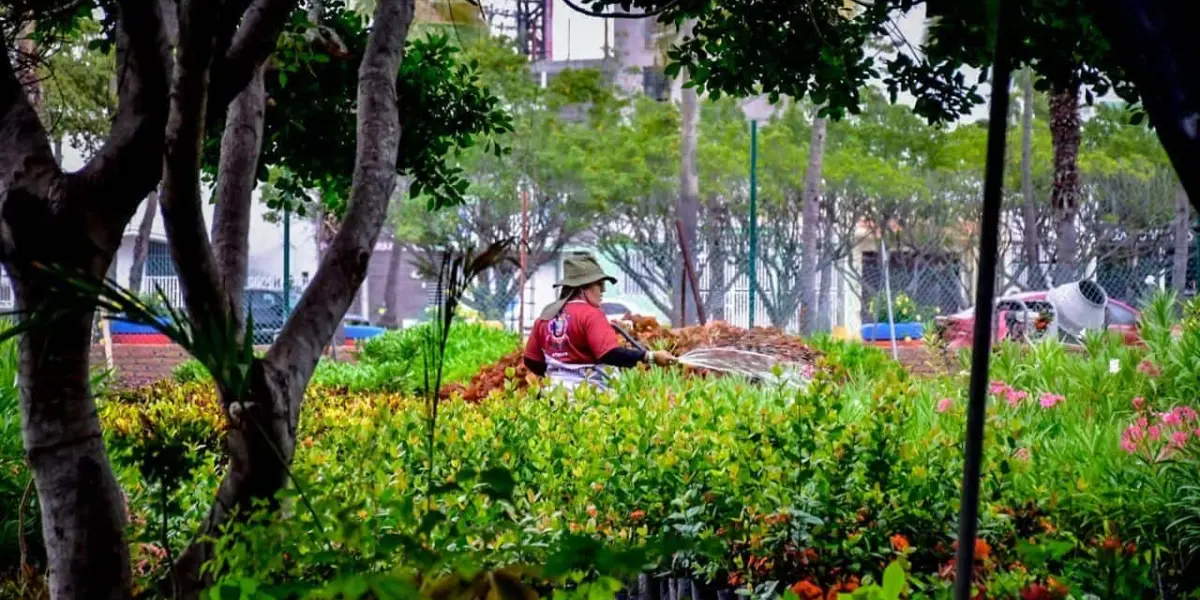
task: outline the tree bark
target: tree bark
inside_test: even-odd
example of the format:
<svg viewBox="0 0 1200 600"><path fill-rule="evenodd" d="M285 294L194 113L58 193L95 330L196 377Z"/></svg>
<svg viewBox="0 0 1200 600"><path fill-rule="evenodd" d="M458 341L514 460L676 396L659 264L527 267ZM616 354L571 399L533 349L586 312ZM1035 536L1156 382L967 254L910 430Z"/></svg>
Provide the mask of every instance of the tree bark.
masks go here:
<svg viewBox="0 0 1200 600"><path fill-rule="evenodd" d="M1029 289L1039 289L1045 286L1039 250L1040 246L1038 223L1038 209L1034 189L1032 174L1032 141L1033 131L1034 103L1033 75L1031 69L1027 69L1022 80L1023 92L1021 174L1021 184L1023 203L1023 219L1022 240L1027 277L1026 284Z"/></svg>
<svg viewBox="0 0 1200 600"><path fill-rule="evenodd" d="M1189 239L1191 220L1189 198L1181 183L1177 183L1175 195L1174 246L1172 276L1172 287L1181 294L1187 286L1189 257Z"/></svg>
<svg viewBox="0 0 1200 600"><path fill-rule="evenodd" d="M213 248L218 276L232 311L232 316L241 322L243 314L243 298L248 275L248 259L252 196L262 144L265 103L264 67L260 66L255 72L248 85L230 105L222 139L217 188L217 200L212 227Z"/></svg>
<svg viewBox="0 0 1200 600"><path fill-rule="evenodd" d="M1054 89L1050 99L1050 125L1054 149L1054 180L1051 195L1051 203L1054 209L1057 240L1055 263L1056 267L1055 284L1060 285L1073 281L1078 275L1077 266L1077 234L1075 224L1081 198L1080 177L1077 161L1081 137L1081 122L1079 110L1078 84L1066 89Z"/></svg>
<svg viewBox="0 0 1200 600"><path fill-rule="evenodd" d="M803 238L803 249L800 278L802 305L800 317L800 330L803 336L813 335L818 316L817 277L818 239L820 228L820 208L821 184L826 134L826 119L819 117L814 117L809 149L808 165L805 174L805 183L802 218Z"/></svg>
<svg viewBox="0 0 1200 600"><path fill-rule="evenodd" d="M386 275L384 298L385 313L380 321L384 326L394 328L400 326L400 318L398 312L398 297L397 290L402 275L403 257L404 252L393 227L390 235L392 242L391 252L389 256Z"/></svg>
<svg viewBox="0 0 1200 600"><path fill-rule="evenodd" d="M831 330L831 324L833 320L832 291L833 269L833 264L831 260L826 262L820 273L818 308L818 321L816 325L818 332L827 333Z"/></svg>
<svg viewBox="0 0 1200 600"><path fill-rule="evenodd" d="M146 196L146 207L135 238L132 253L132 262L129 273L129 289L136 293L143 293L142 284L154 222L158 212L158 203L159 194L157 189Z"/></svg>
<svg viewBox="0 0 1200 600"><path fill-rule="evenodd" d="M109 140L77 173L62 173L44 130L6 53L0 60L0 191L0 255L13 281L18 310L43 309L63 315L52 323L33 329L22 337L19 376L23 437L38 494L49 572L49 589L51 598L129 598L132 582L128 549L124 539L125 513L123 497L107 458L89 385L88 359L93 311L52 290L32 263L56 265L99 278L107 273L127 222L157 179L157 171L134 167L159 161L166 114L167 56L158 6L120 1L117 34L117 63L123 67L118 89L119 103Z"/></svg>
<svg viewBox="0 0 1200 600"><path fill-rule="evenodd" d="M329 342L365 278L369 260L384 221L395 182L400 129L395 81L413 12L413 0L379 0L359 72L357 148L352 188L345 220L324 255L307 293L303 296L266 357L253 362L249 390L244 398L224 398L231 426L226 442L231 461L214 503L193 544L181 555L175 574L184 598L197 598L204 585L198 570L211 555L212 547L206 539L231 518L231 509L249 509L256 501L271 500L286 483L287 467L291 460L303 394L324 348ZM193 284L204 285L203 273L192 270Z"/></svg>
<svg viewBox="0 0 1200 600"><path fill-rule="evenodd" d="M679 199L677 207L677 218L681 220L684 239L678 241L681 245L686 243L694 250L696 246L699 211L700 207L697 150L697 135L699 116L699 100L696 88L684 86L681 92L681 136L680 141L681 163L681 183ZM684 325L695 323L698 317L697 307L692 306L691 294L688 294L686 314L681 313L682 290L677 288L673 294L675 313L680 315L681 321ZM688 21L683 28L683 36L690 35L695 21ZM687 75L686 70L681 77L681 81L686 83ZM684 285L681 277L678 285ZM684 260L680 251L680 262ZM679 273L686 273L682 267Z"/></svg>

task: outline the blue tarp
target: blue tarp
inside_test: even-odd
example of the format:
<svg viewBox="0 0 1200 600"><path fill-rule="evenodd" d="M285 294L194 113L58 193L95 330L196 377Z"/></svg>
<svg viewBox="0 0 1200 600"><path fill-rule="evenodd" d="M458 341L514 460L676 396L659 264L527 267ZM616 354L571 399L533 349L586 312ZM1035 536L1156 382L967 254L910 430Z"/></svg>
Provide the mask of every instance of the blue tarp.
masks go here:
<svg viewBox="0 0 1200 600"><path fill-rule="evenodd" d="M883 341L892 339L891 332L891 328L888 323L869 323L862 326L861 334L864 341ZM924 331L924 324L917 322L906 322L904 323L895 323L895 339L902 340L906 338L913 339L919 339L923 337Z"/></svg>

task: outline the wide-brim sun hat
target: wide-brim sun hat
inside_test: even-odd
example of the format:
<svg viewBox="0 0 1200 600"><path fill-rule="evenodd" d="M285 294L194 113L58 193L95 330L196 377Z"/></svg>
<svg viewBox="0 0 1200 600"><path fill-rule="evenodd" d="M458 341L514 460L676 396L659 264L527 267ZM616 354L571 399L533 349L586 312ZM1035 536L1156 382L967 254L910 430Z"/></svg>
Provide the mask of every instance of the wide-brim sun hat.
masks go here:
<svg viewBox="0 0 1200 600"><path fill-rule="evenodd" d="M563 265L564 273L562 279L553 285L557 288L575 288L584 287L601 281L613 284L617 283L617 279L605 273L602 267L590 253L574 253L564 258Z"/></svg>

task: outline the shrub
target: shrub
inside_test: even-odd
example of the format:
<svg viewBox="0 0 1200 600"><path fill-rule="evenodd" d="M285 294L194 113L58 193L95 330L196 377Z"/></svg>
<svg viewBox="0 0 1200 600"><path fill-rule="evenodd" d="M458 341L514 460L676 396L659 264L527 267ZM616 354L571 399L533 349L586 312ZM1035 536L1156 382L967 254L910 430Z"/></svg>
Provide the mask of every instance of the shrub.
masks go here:
<svg viewBox="0 0 1200 600"><path fill-rule="evenodd" d="M230 586L242 581L327 586L351 574L384 577L400 565L440 572L462 563L490 569L513 564L559 564L563 550L574 548L584 573L607 573L598 555L572 546L580 535L620 552L673 537L682 546L649 562L659 570L767 594L772 582L809 582L804 591L852 590L858 582L883 581L883 565L902 554L913 586L938 591L949 585L940 575L952 560L962 468L961 441L965 415L965 377L913 380L878 350L822 340L826 367L804 391L757 387L735 378L687 378L673 370L630 371L618 378L612 393L579 392L571 403L561 393L545 389L503 393L479 406L443 403L435 436L427 438L425 404L408 394L310 389L301 421L294 471L300 484L284 492L283 517L265 515L221 538L216 564ZM1192 561L1200 544L1187 527L1198 462L1192 453L1171 454L1171 463L1148 462L1120 447L1136 411L1166 409L1153 375L1137 367L1146 351L1097 337L1083 354L1070 354L1059 343L997 349L984 456L978 577L1000 597L1068 586L1076 596L1141 597L1151 593L1150 580L1177 596L1198 587ZM213 441L221 422L214 398L203 387L165 386L104 402L101 416L115 452L142 521L159 521L132 449L151 440L204 449L174 497L177 529L189 534L218 478ZM156 435L120 427L119 421L149 423Z"/></svg>

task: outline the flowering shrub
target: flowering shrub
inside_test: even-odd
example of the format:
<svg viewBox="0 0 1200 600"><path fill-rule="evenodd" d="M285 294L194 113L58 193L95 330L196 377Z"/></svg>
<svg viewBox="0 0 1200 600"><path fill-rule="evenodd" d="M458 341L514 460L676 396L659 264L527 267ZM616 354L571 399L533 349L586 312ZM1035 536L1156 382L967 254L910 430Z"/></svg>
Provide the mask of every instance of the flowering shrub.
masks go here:
<svg viewBox="0 0 1200 600"><path fill-rule="evenodd" d="M1140 415L1123 431L1120 447L1128 453L1151 462L1163 462L1200 446L1200 425L1197 421L1197 412L1189 406L1177 406L1171 410L1155 415Z"/></svg>
<svg viewBox="0 0 1200 600"><path fill-rule="evenodd" d="M513 565L570 565L599 586L615 560L671 539L670 551L639 555L639 566L765 597L788 590L799 597L882 597L889 562L899 564L913 597L940 597L952 583L965 409L965 376L915 380L871 348L823 340L813 344L825 353L811 385L804 391L758 387L734 378L689 378L674 370L628 371L609 394L580 389L572 403L554 390L508 386L478 405L443 402L430 458L423 402L403 393L359 392L313 387L305 400L293 470L299 484L283 494L284 517L263 515L221 537L214 567L230 587L240 582L330 584L332 573L388 574L401 565L444 572L463 562L488 570ZM1143 597L1161 587L1179 595L1200 588L1200 576L1188 567L1200 546L1186 517L1194 512L1186 489L1195 486L1195 440L1156 459L1182 432L1200 428L1190 404L1161 408L1170 390L1141 366L1148 350L1103 343L1079 355L1054 344L1022 349L999 347L988 408L975 584L994 598ZM188 475L171 496L171 544L178 550L203 514L219 479L221 417L212 393L202 385L161 385L104 400L100 414L132 506L133 534L139 565L150 582L163 566L155 557L161 513L141 462L156 456L141 447L184 447ZM602 560L599 546L582 547L586 539L616 553ZM631 586L637 571L620 576Z"/></svg>

